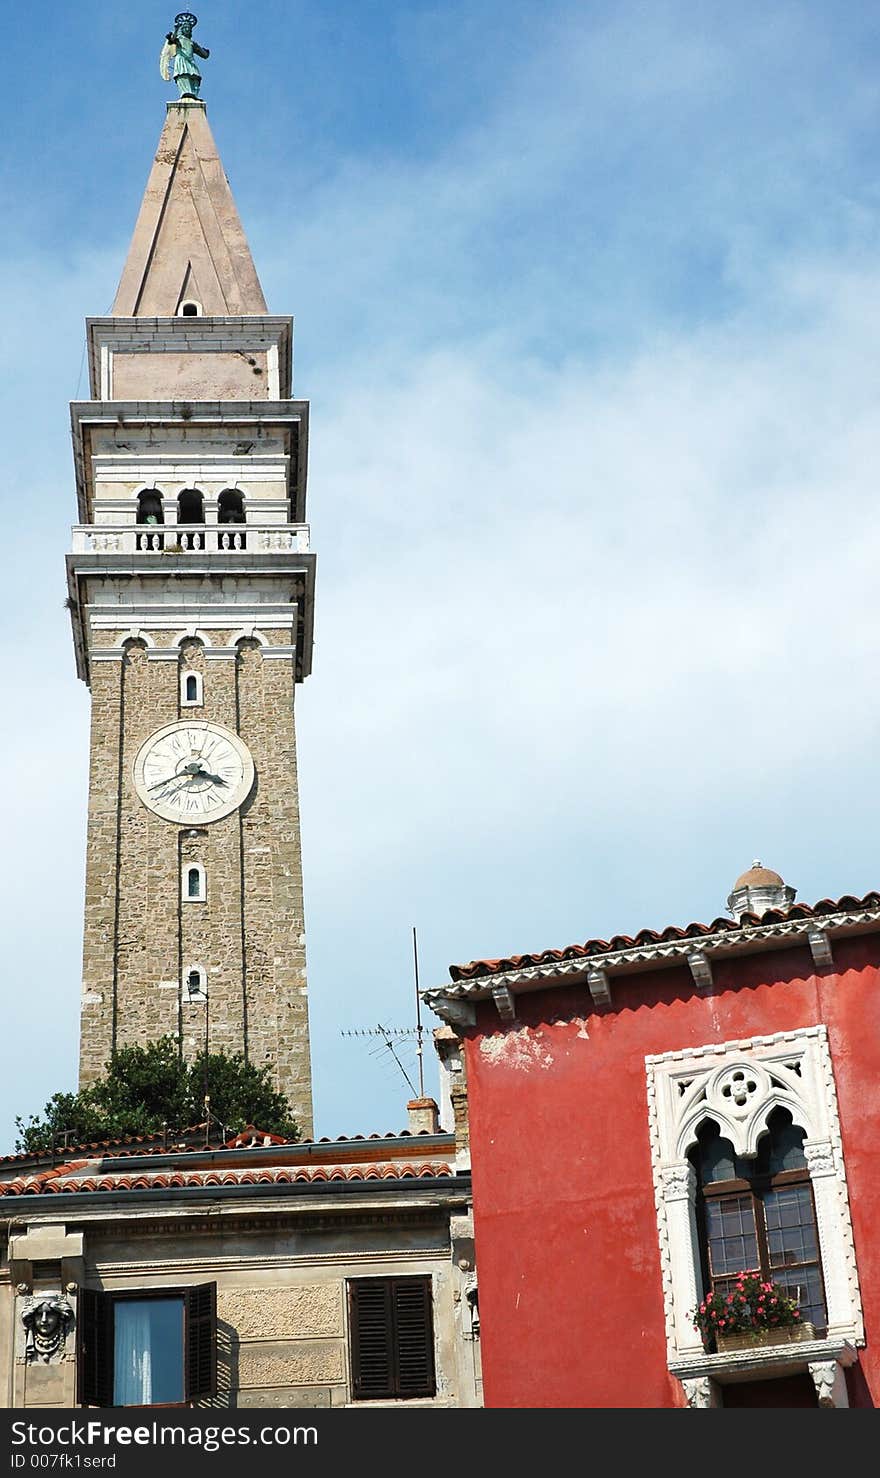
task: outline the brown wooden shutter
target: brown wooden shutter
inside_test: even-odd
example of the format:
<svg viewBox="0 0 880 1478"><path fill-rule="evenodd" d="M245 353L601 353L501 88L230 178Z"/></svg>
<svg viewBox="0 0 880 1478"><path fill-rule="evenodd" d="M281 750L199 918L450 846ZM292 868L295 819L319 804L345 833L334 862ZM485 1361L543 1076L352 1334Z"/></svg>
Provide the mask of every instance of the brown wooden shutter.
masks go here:
<svg viewBox="0 0 880 1478"><path fill-rule="evenodd" d="M356 1399L374 1399L433 1395L435 1391L430 1279L414 1278L387 1279L373 1278L350 1281L349 1292L353 1394Z"/></svg>
<svg viewBox="0 0 880 1478"><path fill-rule="evenodd" d="M435 1393L431 1290L430 1279L403 1278L394 1280L392 1286L397 1364L397 1394L402 1397L431 1396Z"/></svg>
<svg viewBox="0 0 880 1478"><path fill-rule="evenodd" d="M191 1401L213 1396L216 1390L216 1282L185 1288L185 1352L186 1400Z"/></svg>
<svg viewBox="0 0 880 1478"><path fill-rule="evenodd" d="M393 1337L391 1296L389 1282L385 1279L364 1279L349 1284L353 1393L356 1399L375 1399L393 1395L392 1341Z"/></svg>
<svg viewBox="0 0 880 1478"><path fill-rule="evenodd" d="M112 1299L108 1294L83 1287L79 1289L77 1301L77 1365L78 1403L83 1406L113 1407L114 1352Z"/></svg>

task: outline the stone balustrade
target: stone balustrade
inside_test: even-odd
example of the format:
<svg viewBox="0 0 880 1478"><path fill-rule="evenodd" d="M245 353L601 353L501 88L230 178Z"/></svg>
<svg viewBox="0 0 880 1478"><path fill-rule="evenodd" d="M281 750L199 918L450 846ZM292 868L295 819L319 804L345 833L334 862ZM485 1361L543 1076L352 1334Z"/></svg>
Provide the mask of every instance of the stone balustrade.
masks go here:
<svg viewBox="0 0 880 1478"><path fill-rule="evenodd" d="M72 531L72 550L73 554L94 553L116 553L125 554L161 552L174 553L198 552L221 553L243 550L250 552L286 552L307 553L309 549L309 526L305 524L125 524L76 525Z"/></svg>

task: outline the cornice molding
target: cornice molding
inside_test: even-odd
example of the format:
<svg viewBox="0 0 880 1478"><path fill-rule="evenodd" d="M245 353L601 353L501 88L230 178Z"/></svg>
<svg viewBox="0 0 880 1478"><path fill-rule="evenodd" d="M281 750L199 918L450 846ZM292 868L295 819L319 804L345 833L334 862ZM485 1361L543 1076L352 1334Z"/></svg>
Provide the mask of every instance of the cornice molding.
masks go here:
<svg viewBox="0 0 880 1478"><path fill-rule="evenodd" d="M559 984L588 983L589 977L601 971L613 991L614 973L631 976L644 970L684 965L690 968L696 989L711 988L711 961L801 944L820 951L823 967L830 952L829 936L855 934L880 928L880 907L863 907L817 916L753 924L705 935L640 944L624 949L612 950L482 975L473 979L446 983L423 993L424 1000L437 1015L451 1023L461 1022L461 1007L491 998L502 987L516 994L551 988Z"/></svg>

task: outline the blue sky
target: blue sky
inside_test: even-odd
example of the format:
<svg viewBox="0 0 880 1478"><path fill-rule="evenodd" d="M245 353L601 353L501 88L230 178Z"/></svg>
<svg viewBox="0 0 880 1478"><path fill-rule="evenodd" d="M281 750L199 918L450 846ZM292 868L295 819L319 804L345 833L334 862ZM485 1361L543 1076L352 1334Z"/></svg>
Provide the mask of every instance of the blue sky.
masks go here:
<svg viewBox="0 0 880 1478"><path fill-rule="evenodd" d="M198 6L207 108L272 310L296 315L296 393L313 402L309 510L318 563L315 671L300 694L298 717L317 1132L331 1135L401 1127L407 1090L399 1072L342 1029L412 1021L410 929L419 926L423 986L440 984L449 964L720 915L733 878L756 856L782 871L806 902L879 886L877 786L880 523L876 487L880 377L879 7L723 4L322 3L214 3ZM74 674L62 566L75 509L66 402L83 390L83 319L110 306L165 111L157 57L175 7L80 2L45 12L39 38L21 5L0 5L7 51L0 291L6 353L3 493L7 548L3 667L8 691L0 740L7 832L0 862L6 918L6 1059L0 1085L0 1143L12 1145L12 1120L75 1082L89 696Z"/></svg>

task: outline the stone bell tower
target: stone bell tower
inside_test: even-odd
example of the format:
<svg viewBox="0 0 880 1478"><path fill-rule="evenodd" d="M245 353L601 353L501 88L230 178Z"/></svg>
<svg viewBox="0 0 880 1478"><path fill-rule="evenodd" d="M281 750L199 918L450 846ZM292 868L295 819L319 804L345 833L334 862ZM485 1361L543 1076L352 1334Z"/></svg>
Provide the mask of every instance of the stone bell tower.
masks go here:
<svg viewBox="0 0 880 1478"><path fill-rule="evenodd" d="M170 104L111 316L86 320L91 400L71 406L79 517L66 564L78 674L91 688L92 705L80 1071L82 1085L99 1075L114 1048L172 1034L190 1058L208 1041L211 1050L242 1051L288 1095L305 1136L313 1131L293 695L311 665L314 569L305 515L308 403L292 399L292 319L269 313L201 99L187 96Z"/></svg>

